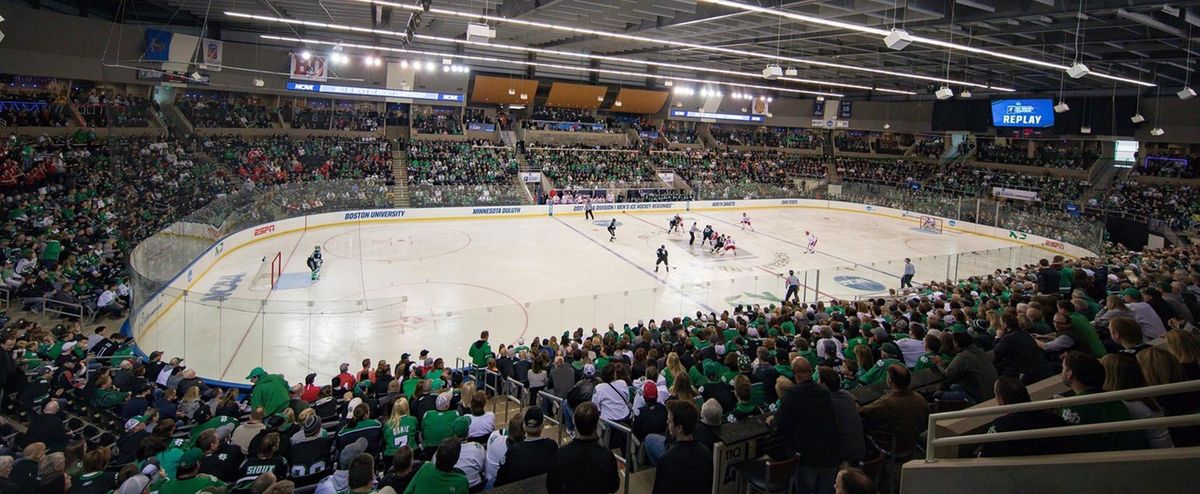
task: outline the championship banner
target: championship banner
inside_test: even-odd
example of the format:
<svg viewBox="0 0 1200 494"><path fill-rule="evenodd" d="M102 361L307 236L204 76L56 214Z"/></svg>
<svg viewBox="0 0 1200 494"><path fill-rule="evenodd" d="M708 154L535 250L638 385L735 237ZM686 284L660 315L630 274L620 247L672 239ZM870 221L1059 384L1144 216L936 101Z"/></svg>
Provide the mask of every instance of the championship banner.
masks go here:
<svg viewBox="0 0 1200 494"><path fill-rule="evenodd" d="M162 63L161 69L168 71L187 72L200 41L199 37L188 35L178 34L167 31L147 28L145 32L145 48L143 54L143 60Z"/></svg>
<svg viewBox="0 0 1200 494"><path fill-rule="evenodd" d="M290 53L290 77L294 79L299 79L319 81L324 81L328 79L326 58L321 56L313 55L306 61L298 54L294 53Z"/></svg>
<svg viewBox="0 0 1200 494"><path fill-rule="evenodd" d="M206 69L213 71L220 71L223 58L223 42L218 40L208 39L207 38L202 40L203 48L203 63L207 65Z"/></svg>
<svg viewBox="0 0 1200 494"><path fill-rule="evenodd" d="M751 106L752 113L756 115L769 115L769 103L765 99L759 98L753 100Z"/></svg>
<svg viewBox="0 0 1200 494"><path fill-rule="evenodd" d="M1024 190L999 187L993 187L993 196L1025 201L1032 201L1037 200L1038 193L1033 191L1028 191Z"/></svg>

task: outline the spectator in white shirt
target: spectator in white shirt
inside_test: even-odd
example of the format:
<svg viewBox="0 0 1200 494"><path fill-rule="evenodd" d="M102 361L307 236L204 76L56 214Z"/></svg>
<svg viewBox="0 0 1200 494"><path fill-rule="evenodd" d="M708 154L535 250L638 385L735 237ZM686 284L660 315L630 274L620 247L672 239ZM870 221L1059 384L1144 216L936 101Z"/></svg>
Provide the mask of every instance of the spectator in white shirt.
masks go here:
<svg viewBox="0 0 1200 494"><path fill-rule="evenodd" d="M110 284L98 297L96 303L97 318L106 315L111 315L115 317L120 317L124 309L123 304L118 300L114 285Z"/></svg>

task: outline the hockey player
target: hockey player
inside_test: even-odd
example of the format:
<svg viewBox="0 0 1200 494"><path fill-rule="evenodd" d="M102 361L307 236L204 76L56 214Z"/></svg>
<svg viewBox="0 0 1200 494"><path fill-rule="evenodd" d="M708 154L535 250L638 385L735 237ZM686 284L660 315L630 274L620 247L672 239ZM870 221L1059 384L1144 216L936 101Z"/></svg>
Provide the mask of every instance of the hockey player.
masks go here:
<svg viewBox="0 0 1200 494"><path fill-rule="evenodd" d="M702 246L711 241L716 241L713 237L714 231L711 225L706 225L703 231Z"/></svg>
<svg viewBox="0 0 1200 494"><path fill-rule="evenodd" d="M610 242L615 241L616 235L617 224L615 218L611 220L611 221L607 228L607 229L610 234Z"/></svg>
<svg viewBox="0 0 1200 494"><path fill-rule="evenodd" d="M818 239L815 235L808 231L805 231L808 244L808 254L814 254Z"/></svg>
<svg viewBox="0 0 1200 494"><path fill-rule="evenodd" d="M670 269L668 258L668 252L665 248L665 245L662 245L657 249L656 254L657 258L655 266L655 272L658 272L659 264L665 265L667 273Z"/></svg>
<svg viewBox="0 0 1200 494"><path fill-rule="evenodd" d="M721 253L722 256L724 256L726 252L732 250L737 257L737 253L736 246L734 240L731 236L725 237L724 247Z"/></svg>
<svg viewBox="0 0 1200 494"><path fill-rule="evenodd" d="M753 227L752 227L750 218L748 217L747 213L744 212L742 217L740 221L742 231L746 229L746 228L750 228L751 231L754 231Z"/></svg>
<svg viewBox="0 0 1200 494"><path fill-rule="evenodd" d="M307 265L311 271L311 280L315 281L319 279L320 270L323 262L320 246L314 246L314 250L307 260Z"/></svg>

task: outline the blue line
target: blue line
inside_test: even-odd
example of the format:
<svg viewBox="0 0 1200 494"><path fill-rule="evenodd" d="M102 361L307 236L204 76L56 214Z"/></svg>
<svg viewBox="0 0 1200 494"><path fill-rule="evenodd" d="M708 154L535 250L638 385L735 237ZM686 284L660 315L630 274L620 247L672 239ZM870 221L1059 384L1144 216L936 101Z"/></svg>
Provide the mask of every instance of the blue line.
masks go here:
<svg viewBox="0 0 1200 494"><path fill-rule="evenodd" d="M639 265L628 258L612 249L557 217L552 218L560 223L591 242L609 252L655 280L664 286L688 298L709 312L719 312L704 302L696 299L695 297L667 283L647 269Z"/></svg>
<svg viewBox="0 0 1200 494"><path fill-rule="evenodd" d="M901 276L878 269L855 261L830 254L829 253L814 249L815 252L844 262L852 264L857 267L861 267L899 279L901 279ZM762 232L752 231L749 233L754 233L760 235L801 248L805 249L808 247L782 238ZM724 223L733 226L739 225L715 217L699 213L694 213L700 216L706 217L718 222Z"/></svg>

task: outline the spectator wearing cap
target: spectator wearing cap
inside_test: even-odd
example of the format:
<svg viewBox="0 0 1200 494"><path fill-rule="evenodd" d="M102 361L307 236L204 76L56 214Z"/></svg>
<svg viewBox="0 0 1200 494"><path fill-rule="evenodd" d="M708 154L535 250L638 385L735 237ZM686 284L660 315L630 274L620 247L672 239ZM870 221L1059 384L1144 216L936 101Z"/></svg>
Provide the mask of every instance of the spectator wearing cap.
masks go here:
<svg viewBox="0 0 1200 494"><path fill-rule="evenodd" d="M180 459L177 469L176 477L163 483L157 491L161 494L190 494L199 492L204 489L217 488L224 488L228 485L215 477L207 474L200 473L201 460L203 459L203 452L196 447L186 450Z"/></svg>
<svg viewBox="0 0 1200 494"><path fill-rule="evenodd" d="M246 378L253 384L250 399L250 407L255 408L262 407L264 411L264 417L280 413L289 406L291 399L290 392L286 382L281 375L269 374L260 367L255 367Z"/></svg>
<svg viewBox="0 0 1200 494"><path fill-rule="evenodd" d="M382 442L382 424L377 420L370 418L370 410L368 404L359 402L351 411L351 416L336 435L336 443L338 447L342 447L362 437L368 440L368 452L377 453L381 450Z"/></svg>
<svg viewBox="0 0 1200 494"><path fill-rule="evenodd" d="M315 491L316 494L332 494L346 492L350 489L349 471L354 458L360 454L365 453L368 447L368 442L363 437L347 445L338 452L338 467L332 474L320 481Z"/></svg>
<svg viewBox="0 0 1200 494"><path fill-rule="evenodd" d="M510 483L547 473L554 461L559 446L554 440L547 438L542 438L544 416L542 410L537 407L527 407L523 415L523 426L525 434L525 440L518 443L511 444L506 452L504 464L499 469L494 485L498 487Z"/></svg>
<svg viewBox="0 0 1200 494"><path fill-rule="evenodd" d="M339 373L335 378L337 381L337 386L339 390L347 391L352 389L356 383L356 380L353 374L349 373L349 363L341 363L339 367Z"/></svg>
<svg viewBox="0 0 1200 494"><path fill-rule="evenodd" d="M26 443L40 442L45 444L47 451L52 452L63 451L70 439L62 418L58 415L60 406L57 400L50 400L45 405L40 413L32 417L26 433Z"/></svg>
<svg viewBox="0 0 1200 494"><path fill-rule="evenodd" d="M421 440L427 454L432 454L434 445L440 445L444 439L451 438L453 434L451 429L452 425L459 415L456 410L451 409L452 393L447 391L436 396L436 409L425 412L420 423L421 429Z"/></svg>
<svg viewBox="0 0 1200 494"><path fill-rule="evenodd" d="M644 441L648 434L666 434L667 411L665 405L659 401L659 390L655 382L647 380L642 386L641 400L642 406L636 410L632 425L632 432L639 441Z"/></svg>
<svg viewBox="0 0 1200 494"><path fill-rule="evenodd" d="M196 446L204 455L200 462L200 473L210 475L226 483L231 483L237 480L241 463L245 460L245 456L238 447L230 444L218 434L218 429L210 429L200 433L195 442Z"/></svg>
<svg viewBox="0 0 1200 494"><path fill-rule="evenodd" d="M116 443L116 448L117 454L114 460L115 464L121 465L129 463L137 459L137 453L141 441L151 435L146 430L147 417L143 415L139 415L126 420L124 424L124 432L118 439Z"/></svg>
<svg viewBox="0 0 1200 494"><path fill-rule="evenodd" d="M315 385L316 373L310 373L305 377L305 381L300 396L301 399L310 404L316 402L320 395L320 386Z"/></svg>
<svg viewBox="0 0 1200 494"><path fill-rule="evenodd" d="M447 437L438 446L432 462L427 462L421 467L408 485L403 494L428 494L449 493L456 494L468 492L470 488L466 476L454 468L461 453L462 443L454 439Z"/></svg>
<svg viewBox="0 0 1200 494"><path fill-rule="evenodd" d="M897 359L904 357L898 345L892 342L886 342L881 345L880 350L881 358L876 361L869 369L860 369L859 383L863 385L872 385L886 380L886 369L892 365L904 365L903 362Z"/></svg>
<svg viewBox="0 0 1200 494"><path fill-rule="evenodd" d="M592 364L584 364L581 369L581 376L574 384L566 396L566 406L562 409L568 433L573 430L572 411L581 404L592 400L596 386L600 383L596 376L596 367Z"/></svg>
<svg viewBox="0 0 1200 494"><path fill-rule="evenodd" d="M509 419L506 429L494 431L489 437L486 446L486 476L488 480L487 489L491 489L495 481L500 468L504 463L508 449L511 445L524 441L525 437L522 413L515 413Z"/></svg>
<svg viewBox="0 0 1200 494"><path fill-rule="evenodd" d="M687 494L712 491L712 453L707 447L695 441L694 433L700 412L691 400L671 400L667 402L668 418L668 429L674 441L670 447L657 462L652 494Z"/></svg>
<svg viewBox="0 0 1200 494"><path fill-rule="evenodd" d="M1134 318L1142 329L1143 335L1145 341L1150 341L1166 333L1165 322L1150 304L1144 301L1144 295L1136 288L1130 287L1124 289L1120 292L1126 307L1134 313Z"/></svg>
<svg viewBox="0 0 1200 494"><path fill-rule="evenodd" d="M600 445L598 440L599 411L592 402L582 404L575 410L576 436L572 441L558 450L547 474L546 485L549 494L609 494L617 491L619 487L619 477L615 457L605 447Z"/></svg>
<svg viewBox="0 0 1200 494"><path fill-rule="evenodd" d="M469 440L471 418L467 416L459 416L452 424L451 428L455 439L463 443L460 452L459 458L455 465L457 469L465 474L472 491L482 491L485 486L486 479L484 475L486 468L486 450L482 444Z"/></svg>

